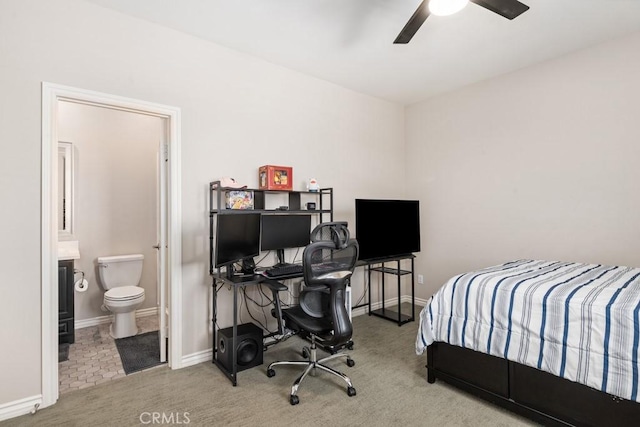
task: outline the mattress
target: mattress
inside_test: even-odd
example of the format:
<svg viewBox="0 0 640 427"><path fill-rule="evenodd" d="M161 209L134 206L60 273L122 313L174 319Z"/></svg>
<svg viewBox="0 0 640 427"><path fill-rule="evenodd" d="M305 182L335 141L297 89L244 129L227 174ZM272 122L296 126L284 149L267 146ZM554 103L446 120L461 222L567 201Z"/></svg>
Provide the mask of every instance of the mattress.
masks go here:
<svg viewBox="0 0 640 427"><path fill-rule="evenodd" d="M640 268L542 260L517 260L452 277L433 295L421 312L415 352L420 355L435 340L500 357L545 371L628 400L638 401L640 320Z"/></svg>

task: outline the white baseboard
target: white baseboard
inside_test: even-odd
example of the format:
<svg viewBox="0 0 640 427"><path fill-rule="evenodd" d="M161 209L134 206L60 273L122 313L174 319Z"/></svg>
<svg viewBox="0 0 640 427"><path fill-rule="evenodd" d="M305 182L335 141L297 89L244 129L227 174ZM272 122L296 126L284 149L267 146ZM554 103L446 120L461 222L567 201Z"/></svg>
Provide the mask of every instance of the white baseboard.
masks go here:
<svg viewBox="0 0 640 427"><path fill-rule="evenodd" d="M190 354L182 357L182 368L194 365L205 362L212 362L213 353L212 349L206 350Z"/></svg>
<svg viewBox="0 0 640 427"><path fill-rule="evenodd" d="M106 315L88 319L76 320L74 329L80 329L88 327L111 323L113 319L113 315ZM147 316L158 315L158 307L150 307L152 308L141 309L136 311L136 318L145 317Z"/></svg>
<svg viewBox="0 0 640 427"><path fill-rule="evenodd" d="M423 299L419 298L415 298L415 304L417 309L419 305L420 310L421 309L428 304L428 300ZM412 297L404 295L402 299L403 302L411 302L411 298Z"/></svg>
<svg viewBox="0 0 640 427"><path fill-rule="evenodd" d="M0 405L0 421L35 412L42 403L42 394L22 399Z"/></svg>

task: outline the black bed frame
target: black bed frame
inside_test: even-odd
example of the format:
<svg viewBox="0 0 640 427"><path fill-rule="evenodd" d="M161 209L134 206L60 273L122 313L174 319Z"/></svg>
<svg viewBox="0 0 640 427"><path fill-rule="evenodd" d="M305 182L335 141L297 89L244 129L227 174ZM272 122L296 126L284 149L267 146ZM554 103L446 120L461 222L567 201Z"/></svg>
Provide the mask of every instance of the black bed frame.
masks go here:
<svg viewBox="0 0 640 427"><path fill-rule="evenodd" d="M619 398L533 368L493 356L440 342L436 342L427 347L427 355L428 383L434 383L437 378L467 392L545 425L562 426L640 426L640 404Z"/></svg>

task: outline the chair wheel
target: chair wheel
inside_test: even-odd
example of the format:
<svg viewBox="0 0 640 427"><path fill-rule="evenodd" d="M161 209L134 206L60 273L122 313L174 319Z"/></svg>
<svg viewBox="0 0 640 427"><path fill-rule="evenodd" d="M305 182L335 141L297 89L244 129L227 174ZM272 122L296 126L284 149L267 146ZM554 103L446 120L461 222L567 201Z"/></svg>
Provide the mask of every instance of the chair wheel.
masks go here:
<svg viewBox="0 0 640 427"><path fill-rule="evenodd" d="M308 359L310 355L309 350L305 347L304 347L301 353L303 358Z"/></svg>
<svg viewBox="0 0 640 427"><path fill-rule="evenodd" d="M356 395L356 391L354 387L348 387L347 390L347 395L351 397Z"/></svg>
<svg viewBox="0 0 640 427"><path fill-rule="evenodd" d="M295 405L299 403L299 399L297 395L290 395L290 403L291 405ZM355 389L354 392L355 394Z"/></svg>
<svg viewBox="0 0 640 427"><path fill-rule="evenodd" d="M276 373L274 369L267 369L267 373L266 371L268 377L270 378L276 375Z"/></svg>
<svg viewBox="0 0 640 427"><path fill-rule="evenodd" d="M355 361L353 359L349 358L346 360L347 366L352 367L355 365Z"/></svg>

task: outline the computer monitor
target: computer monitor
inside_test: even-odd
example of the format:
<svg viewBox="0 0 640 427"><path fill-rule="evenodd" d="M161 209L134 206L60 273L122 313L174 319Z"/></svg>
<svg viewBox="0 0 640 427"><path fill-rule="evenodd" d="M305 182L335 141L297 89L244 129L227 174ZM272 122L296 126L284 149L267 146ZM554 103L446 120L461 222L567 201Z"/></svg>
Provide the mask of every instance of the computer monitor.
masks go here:
<svg viewBox="0 0 640 427"><path fill-rule="evenodd" d="M303 214L264 214L262 218L261 249L264 251L271 250L277 250L278 265L282 265L286 264L284 260L284 249L304 247L310 243L311 219L311 215Z"/></svg>
<svg viewBox="0 0 640 427"><path fill-rule="evenodd" d="M236 213L232 214L217 214L215 250L215 267L228 266L245 258L251 258L259 255L260 251L260 235L261 217L260 213ZM233 272L229 266L226 273Z"/></svg>

